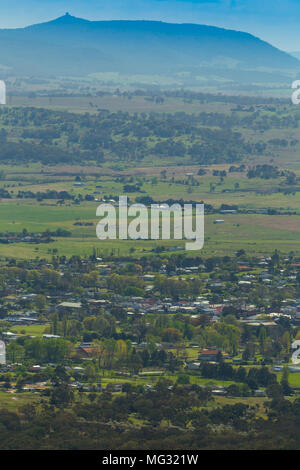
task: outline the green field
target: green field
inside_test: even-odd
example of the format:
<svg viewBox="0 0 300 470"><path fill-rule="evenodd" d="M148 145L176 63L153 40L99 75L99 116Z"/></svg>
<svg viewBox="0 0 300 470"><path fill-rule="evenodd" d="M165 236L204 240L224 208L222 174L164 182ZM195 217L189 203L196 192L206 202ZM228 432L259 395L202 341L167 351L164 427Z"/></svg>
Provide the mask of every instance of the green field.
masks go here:
<svg viewBox="0 0 300 470"><path fill-rule="evenodd" d="M10 328L10 331L19 334L24 334L33 336L38 337L42 337L47 327L44 325L23 325L21 326L14 326Z"/></svg>
<svg viewBox="0 0 300 470"><path fill-rule="evenodd" d="M54 242L39 245L27 243L0 244L0 256L13 256L24 258L51 256L54 250L58 250L58 254L69 256L73 254L91 255L94 248L103 253L107 253L113 248L120 254L128 254L130 249L134 248L137 254L143 254L160 245L171 247L179 246L184 249L184 241L170 240L166 241L142 240L138 241L124 240L113 240L99 241L96 236L96 224L101 219L96 217L97 202L85 203L79 206L71 205L57 206L53 204L46 205L42 203L15 200L10 202L2 202L0 208L1 212L0 231L20 233L25 228L30 232L40 233L47 230L54 231L60 227L71 232L71 238L54 238ZM251 253L268 253L277 249L283 252L298 251L300 244L300 216L253 214L214 215L205 215L205 240L203 253L231 253L242 248ZM77 221L93 223L93 226L73 226ZM224 224L214 224L214 220L220 218L224 219Z"/></svg>
<svg viewBox="0 0 300 470"><path fill-rule="evenodd" d="M32 403L33 404L38 402L39 401L38 397L33 394L29 393L17 393L9 391L4 391L0 390L0 406L10 411L15 411L22 406L26 404Z"/></svg>
<svg viewBox="0 0 300 470"><path fill-rule="evenodd" d="M0 128L7 132L8 143L22 142L33 149L44 146L44 137L40 138L34 133L42 131L42 136L53 128L58 134L47 143L51 155L57 151L82 152L90 148L82 146L82 139L89 144L90 136L101 134L101 126L106 125L112 142L117 146L124 140L126 144L118 152L103 144L103 159L98 161L62 160L69 163L31 162L20 158L16 165L0 162L0 190L11 196L0 199L0 230L1 234L20 233L25 229L30 233L39 233L49 230L65 229L72 233L70 237L56 238L49 244L34 244L26 243L0 244L0 257L34 258L38 256L50 258L53 254L90 256L96 248L98 254L122 256L134 252L136 257L150 253L160 246L166 247L166 254L172 253L171 249L184 250L184 241L125 241L115 240L99 241L96 236L96 208L103 199L118 199L119 195L127 194L133 203L137 197L148 196L155 201L178 200L200 202L213 206L216 213L205 216L205 241L202 253L207 256L214 254L231 254L243 248L250 254L264 254L279 250L285 253L292 251L299 254L300 242L300 165L299 161L300 143L299 109L279 101L274 105L261 105L257 96L257 104L236 105L234 97L220 100L207 94L206 99L177 97L165 95L160 105L146 95L118 96L118 92L100 96L96 94L101 80L112 80L107 90L112 91L119 78L115 73L105 77L101 76L87 78L85 85L93 88L94 96L49 96L62 85L59 79L47 84L49 95L40 96L46 83L37 84L33 90L28 79L14 84L34 93L27 96L10 96L6 112L0 115ZM278 168L278 176L268 178L247 178L247 168L263 164ZM210 137L219 144L214 153L208 153L207 164L188 152L193 144L204 144L210 149ZM221 153L228 143L233 153L239 149L238 134L248 146L259 145L236 159ZM157 143L165 145L168 140L185 146L185 154L152 151ZM81 197L80 205L69 199L39 198L38 193L67 191L73 199ZM225 216L218 211L222 205L237 207L239 213ZM242 164L246 165L243 171L229 172L230 166ZM222 130L222 121L229 131L225 138L218 135L217 129ZM287 183L287 172L293 170L294 184ZM151 118L157 127L148 127L147 112ZM31 192L34 196L18 197L19 192ZM72 124L76 139L65 127ZM136 143L142 144L142 151L135 154ZM271 215L249 211L277 211ZM159 132L165 123L168 131L166 135ZM28 109L37 114L35 120L28 115ZM54 111L69 110L69 117ZM214 224L214 219L224 219L224 224ZM82 118L90 115L90 127ZM226 176L215 175L216 171L226 171ZM125 185L133 185L134 189L126 192ZM133 78L127 77L129 89ZM79 85L75 79L68 86ZM199 168L205 171L204 175L198 175ZM98 144L93 143L91 156ZM115 113L106 121L107 113ZM95 114L100 111L98 124ZM45 122L37 122L41 115ZM64 125L58 130L60 120Z"/></svg>

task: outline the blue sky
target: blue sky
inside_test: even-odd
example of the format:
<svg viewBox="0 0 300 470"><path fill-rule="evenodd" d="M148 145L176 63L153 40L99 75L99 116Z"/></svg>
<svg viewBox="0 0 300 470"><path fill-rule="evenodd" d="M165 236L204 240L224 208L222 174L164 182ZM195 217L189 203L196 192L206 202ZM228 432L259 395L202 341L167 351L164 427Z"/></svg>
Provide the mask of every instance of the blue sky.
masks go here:
<svg viewBox="0 0 300 470"><path fill-rule="evenodd" d="M246 31L251 33L285 50L292 51L300 51L300 0L150 0L0 0L0 27L20 27L58 17L68 11L73 15L93 20L120 19L148 19L175 22L189 22L213 25Z"/></svg>

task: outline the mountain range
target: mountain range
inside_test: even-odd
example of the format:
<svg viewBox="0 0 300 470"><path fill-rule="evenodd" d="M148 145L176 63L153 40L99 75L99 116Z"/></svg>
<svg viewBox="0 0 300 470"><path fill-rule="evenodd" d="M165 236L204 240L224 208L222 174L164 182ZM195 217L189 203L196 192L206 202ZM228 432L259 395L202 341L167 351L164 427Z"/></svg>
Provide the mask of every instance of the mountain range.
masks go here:
<svg viewBox="0 0 300 470"><path fill-rule="evenodd" d="M162 74L169 75L189 72L196 75L211 76L215 73L221 77L234 79L238 76L273 80L275 71L277 77L284 77L288 74L300 69L300 61L291 55L248 33L204 25L168 23L153 21L90 21L72 16L68 14L48 22L17 29L0 29L0 71L4 74L19 76L85 76L89 74L103 72L118 72L122 74Z"/></svg>

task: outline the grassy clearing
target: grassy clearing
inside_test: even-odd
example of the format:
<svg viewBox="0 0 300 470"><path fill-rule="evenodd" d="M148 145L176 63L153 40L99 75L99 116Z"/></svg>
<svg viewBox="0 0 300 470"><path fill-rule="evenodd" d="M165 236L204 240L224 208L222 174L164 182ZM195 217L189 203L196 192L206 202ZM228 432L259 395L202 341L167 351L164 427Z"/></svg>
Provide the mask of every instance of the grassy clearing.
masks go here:
<svg viewBox="0 0 300 470"><path fill-rule="evenodd" d="M27 243L0 244L0 256L15 256L19 258L51 257L54 249L58 254L69 256L75 254L90 256L95 248L99 253L106 254L114 250L116 254L128 255L132 249L137 256L150 252L158 246L164 246L168 248L179 246L184 250L185 242L174 240L163 241L143 240L138 241L128 240L111 240L99 241L96 236L96 226L99 220L96 216L97 202L85 203L79 206L69 205L58 207L54 205L42 205L41 203L24 201L18 202L13 201L8 203L0 203L0 232L13 232L20 233L25 228L30 232L40 233L47 230L54 231L59 228L66 229L72 233L71 238L55 238L53 243L36 245ZM299 251L300 243L300 216L296 216L245 214L221 215L226 223L220 224L214 224L214 220L221 217L217 215L206 215L205 220L205 242L202 252L206 254L223 252L230 253L242 248L251 253L270 253L276 248L282 252ZM93 226L75 226L76 221L92 222Z"/></svg>
<svg viewBox="0 0 300 470"><path fill-rule="evenodd" d="M35 403L39 402L39 400L37 396L33 394L29 393L16 393L9 391L0 391L0 408L4 408L10 411L15 411L22 406L29 403L35 404Z"/></svg>
<svg viewBox="0 0 300 470"><path fill-rule="evenodd" d="M182 111L188 113L199 112L199 102L195 101L191 103L186 102L180 98L166 98L164 102L159 104L144 99L144 97L134 96L130 99L124 98L117 96L89 97L77 97L73 96L57 97L44 97L30 98L22 96L11 96L8 103L9 106L39 107L55 110L68 110L72 112L85 113L83 112L96 113L98 108L106 109L112 112L124 111L132 113L137 112L154 112L158 113L169 112L178 112ZM228 113L230 110L230 104L224 103L215 103L201 103L201 110L209 112L223 112ZM153 83L157 84L157 77L153 79ZM93 106L90 105L92 100Z"/></svg>
<svg viewBox="0 0 300 470"><path fill-rule="evenodd" d="M292 387L300 387L300 373L296 372L297 373L290 373L288 378L289 384ZM278 381L280 382L282 375L282 373L278 373L277 376Z"/></svg>
<svg viewBox="0 0 300 470"><path fill-rule="evenodd" d="M24 334L38 337L42 337L47 327L46 325L24 325L20 326L14 326L9 330L18 334Z"/></svg>

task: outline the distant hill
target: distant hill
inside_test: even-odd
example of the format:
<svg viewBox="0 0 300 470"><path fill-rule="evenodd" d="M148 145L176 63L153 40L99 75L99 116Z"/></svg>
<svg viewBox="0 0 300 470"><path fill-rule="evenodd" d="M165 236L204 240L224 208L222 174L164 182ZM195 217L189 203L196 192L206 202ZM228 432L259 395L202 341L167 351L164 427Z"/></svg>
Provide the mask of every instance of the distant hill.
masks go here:
<svg viewBox="0 0 300 470"><path fill-rule="evenodd" d="M300 51L292 51L294 52L290 52L290 55L300 60Z"/></svg>
<svg viewBox="0 0 300 470"><path fill-rule="evenodd" d="M0 29L0 70L13 75L42 76L80 76L100 72L118 72L126 74L175 74L188 71L197 75L209 76L214 73L221 77L236 79L238 72L244 77L249 73L249 78L254 79L253 71L267 80L272 78L271 70L276 70L277 76L282 76L286 73L300 68L298 59L247 33L209 26L192 24L173 24L151 21L90 21L67 15L48 22L18 29Z"/></svg>

